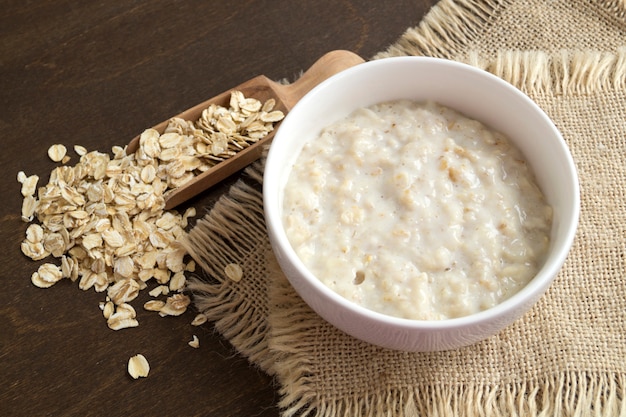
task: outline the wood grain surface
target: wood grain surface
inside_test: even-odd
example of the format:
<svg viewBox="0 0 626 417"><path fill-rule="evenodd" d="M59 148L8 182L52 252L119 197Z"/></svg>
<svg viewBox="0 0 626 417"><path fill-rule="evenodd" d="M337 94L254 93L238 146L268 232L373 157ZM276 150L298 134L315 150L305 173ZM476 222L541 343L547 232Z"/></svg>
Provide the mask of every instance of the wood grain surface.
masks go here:
<svg viewBox="0 0 626 417"><path fill-rule="evenodd" d="M39 175L43 186L55 164L46 156L51 144L78 145L108 153L113 145L123 145L142 130L261 73L272 79L294 79L324 53L333 49L350 49L366 59L395 41L408 27L417 25L436 0L323 0L304 2L282 0L241 2L136 0L123 1L47 0L24 1L4 0L0 12L0 128L2 140L0 167L1 218L0 328L0 416L278 416L278 390L271 378L249 364L208 324L198 328L189 325L195 314L192 310L179 317L162 318L138 307L139 327L115 332L108 329L98 305L105 295L79 289L67 279L46 290L33 287L29 278L40 263L25 257L19 249L28 225L20 220L22 198L16 172ZM133 381L125 371L129 356L143 353L153 367L148 378ZM235 179L235 175L182 207L194 205L201 216ZM195 333L200 338L201 347L195 350L186 344ZM71 150L72 166L79 159ZM149 299L144 293L138 301Z"/></svg>

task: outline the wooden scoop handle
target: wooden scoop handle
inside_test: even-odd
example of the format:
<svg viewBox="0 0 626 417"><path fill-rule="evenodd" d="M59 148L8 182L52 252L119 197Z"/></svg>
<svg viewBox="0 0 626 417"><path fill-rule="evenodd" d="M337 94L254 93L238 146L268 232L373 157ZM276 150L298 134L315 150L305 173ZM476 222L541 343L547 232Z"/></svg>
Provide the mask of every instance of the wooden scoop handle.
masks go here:
<svg viewBox="0 0 626 417"><path fill-rule="evenodd" d="M280 99L284 103L288 110L292 109L298 101L312 89L326 79L344 70L356 65L365 62L362 58L352 52L344 50L335 50L325 54L314 63L298 80L291 84L285 85L276 85L274 88Z"/></svg>

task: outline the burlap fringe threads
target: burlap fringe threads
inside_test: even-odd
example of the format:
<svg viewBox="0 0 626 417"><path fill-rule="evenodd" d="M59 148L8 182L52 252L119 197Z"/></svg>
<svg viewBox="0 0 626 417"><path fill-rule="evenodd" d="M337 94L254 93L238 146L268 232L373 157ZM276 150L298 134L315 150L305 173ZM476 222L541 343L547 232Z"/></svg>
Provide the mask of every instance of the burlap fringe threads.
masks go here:
<svg viewBox="0 0 626 417"><path fill-rule="evenodd" d="M614 52L584 51L564 51L554 54L550 54L539 51L500 51L494 59L486 59L471 51L466 58L466 63L492 73L515 86L528 94L538 95L550 93L556 95L582 95L611 90L626 89L626 46Z"/></svg>
<svg viewBox="0 0 626 417"><path fill-rule="evenodd" d="M491 62L483 60L474 53L470 53L468 63L492 73L528 93L535 95L547 93L558 95L581 95L611 90L618 90L626 88L626 47L617 49L616 53L592 51L565 51L552 55L538 51L508 51L500 52L495 60Z"/></svg>
<svg viewBox="0 0 626 417"><path fill-rule="evenodd" d="M267 240L262 208L262 193L243 181L239 181L228 194L220 199L210 213L198 222L182 242L186 249L202 269L202 275L189 280L188 288L194 295L194 304L197 310L205 314L219 332L243 355L269 375L273 375L274 358L270 353L267 344L267 339L270 332L267 320L269 312L266 290L258 280L245 279L245 275L267 276L266 271L251 268L249 264L242 265L244 272L244 282L235 283L226 277L224 267L230 263L240 263L242 259L249 259L252 265L265 265L258 259L266 257ZM260 183L262 175L262 165L258 163L245 170L251 179Z"/></svg>
<svg viewBox="0 0 626 417"><path fill-rule="evenodd" d="M426 416L433 417L465 417L486 416L501 417L548 416L575 417L600 416L622 417L626 415L626 374L605 374L601 377L590 376L583 372L571 372L552 376L543 380L493 386L469 385L451 387L441 386L418 386L414 390L400 389L392 389L370 397L343 398L339 401L309 397L295 396L283 399L283 416L316 417L349 417L357 416L364 417L393 416L416 417ZM288 403L291 398L296 401Z"/></svg>

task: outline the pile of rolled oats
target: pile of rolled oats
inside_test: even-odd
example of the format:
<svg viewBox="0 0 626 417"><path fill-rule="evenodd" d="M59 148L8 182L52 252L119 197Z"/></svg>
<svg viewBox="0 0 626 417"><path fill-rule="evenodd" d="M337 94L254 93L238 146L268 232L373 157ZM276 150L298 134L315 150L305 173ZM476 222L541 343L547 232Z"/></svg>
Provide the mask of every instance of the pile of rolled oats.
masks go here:
<svg viewBox="0 0 626 417"><path fill-rule="evenodd" d="M47 288L64 279L76 280L80 289L106 293L106 299L99 305L110 329L116 330L137 326L136 310L130 304L151 282L155 283L149 293L154 299L145 303L144 309L157 312L162 316L177 316L186 311L191 299L184 293L186 282L185 272L194 272L195 262L186 260L187 253L180 242L189 218L195 216L195 209L189 208L182 215L175 211L164 211L166 193L260 139L273 130L273 125L284 117L282 112L274 109L274 99L263 103L235 91L231 94L230 108L212 105L203 112L199 120L193 122L173 117L162 134L153 129L147 129L140 137L139 149L133 154L126 154L126 148L112 147L112 155L75 146L74 150L80 158L75 166L64 165L70 160L65 145L53 145L47 153L53 161L63 163L51 172L49 182L44 186L36 188L40 177L19 172L17 178L22 185L21 190L23 196L22 219L30 224L20 248L24 254L34 260L42 260L51 256L59 260L59 264L45 262L32 274L31 281L36 287ZM229 266L229 275L240 280L242 272L235 266ZM192 324L202 324L207 319L199 315Z"/></svg>

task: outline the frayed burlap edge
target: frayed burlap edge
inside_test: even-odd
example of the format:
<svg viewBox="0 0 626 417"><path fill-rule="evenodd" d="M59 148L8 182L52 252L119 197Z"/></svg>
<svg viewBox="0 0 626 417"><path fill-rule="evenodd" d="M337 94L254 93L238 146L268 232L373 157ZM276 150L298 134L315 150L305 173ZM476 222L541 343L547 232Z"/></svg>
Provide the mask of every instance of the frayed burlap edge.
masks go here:
<svg viewBox="0 0 626 417"><path fill-rule="evenodd" d="M267 345L267 340L269 333L267 318L269 312L266 281L268 273L264 269L266 253L269 245L263 215L262 193L259 188L262 176L263 163L257 162L245 170L250 182L240 180L232 187L227 195L221 197L210 212L197 223L181 242L202 270L202 274L189 279L188 289L193 295L194 304L197 310L206 315L209 321L213 322L216 330L220 333L243 355L251 362L272 376L274 362ZM234 282L225 275L225 267L232 263L240 265L245 273L241 282Z"/></svg>
<svg viewBox="0 0 626 417"><path fill-rule="evenodd" d="M613 51L576 51L562 50L555 54L549 54L539 51L500 51L494 60L486 60L482 58L475 52L470 52L466 63L487 71L510 83L531 96L547 95L558 96L582 95L626 89L626 46Z"/></svg>
<svg viewBox="0 0 626 417"><path fill-rule="evenodd" d="M499 9L509 4L512 0L485 0L481 1L463 0L442 0L433 7L417 27L407 29L401 37L385 51L379 53L372 58L376 59L406 55L419 55L446 58L452 58L456 53L458 48L469 43L492 19Z"/></svg>
<svg viewBox="0 0 626 417"><path fill-rule="evenodd" d="M484 62L474 53L470 53L468 63L490 72L519 88L528 94L535 95L547 94L556 95L579 95L624 89L626 85L626 46L614 51L561 51L557 54L551 55L538 51L505 51L499 52L497 58L490 62Z"/></svg>

